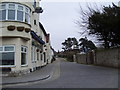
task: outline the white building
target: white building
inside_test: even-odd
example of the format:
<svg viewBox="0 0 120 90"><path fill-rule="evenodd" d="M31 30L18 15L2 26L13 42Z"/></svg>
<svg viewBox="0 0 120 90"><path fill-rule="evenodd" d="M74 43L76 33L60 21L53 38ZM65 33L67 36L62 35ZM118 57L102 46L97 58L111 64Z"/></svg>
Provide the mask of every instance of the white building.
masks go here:
<svg viewBox="0 0 120 90"><path fill-rule="evenodd" d="M50 44L47 40L48 35L45 30L44 31L42 25L39 21L39 13L42 13L42 9L43 8L39 7L39 0L24 0L27 2L25 2L22 0L0 0L0 68L4 71L6 71L10 75L14 74L16 75L28 73L31 71L33 71L47 64L47 61L50 61L51 58L49 58L51 54L49 54L51 50L51 49L47 47L50 47Z"/></svg>

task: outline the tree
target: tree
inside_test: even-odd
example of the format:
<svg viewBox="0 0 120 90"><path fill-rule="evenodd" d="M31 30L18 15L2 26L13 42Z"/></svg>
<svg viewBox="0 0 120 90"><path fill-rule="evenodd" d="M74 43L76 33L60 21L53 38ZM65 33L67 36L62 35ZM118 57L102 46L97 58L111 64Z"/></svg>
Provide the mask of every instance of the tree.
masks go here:
<svg viewBox="0 0 120 90"><path fill-rule="evenodd" d="M61 48L65 50L78 49L78 42L76 38L75 37L73 38L68 38L63 42L62 43L63 47Z"/></svg>
<svg viewBox="0 0 120 90"><path fill-rule="evenodd" d="M77 39L75 37L71 39L73 40L72 41L73 49L78 49L79 47Z"/></svg>
<svg viewBox="0 0 120 90"><path fill-rule="evenodd" d="M62 49L67 50L71 49L72 45L71 38L67 38L67 40L66 40L62 43L63 47Z"/></svg>
<svg viewBox="0 0 120 90"><path fill-rule="evenodd" d="M84 16L87 15L87 17L83 17L84 19L87 18L86 20L88 21L84 22L85 23L88 25L84 26L89 30L89 34L93 34L98 36L98 40L101 41L103 41L103 45L105 48L109 48L115 46L119 46L120 44L120 30L119 32L120 28L120 7L117 7L114 3L113 5L108 7L104 6L103 5L102 10L95 10L89 7L89 14L88 12L86 13L84 12L83 14Z"/></svg>
<svg viewBox="0 0 120 90"><path fill-rule="evenodd" d="M79 45L82 46L82 50L86 53L91 50L93 50L97 48L94 43L90 40L86 39L88 38L87 37L79 39L80 43Z"/></svg>

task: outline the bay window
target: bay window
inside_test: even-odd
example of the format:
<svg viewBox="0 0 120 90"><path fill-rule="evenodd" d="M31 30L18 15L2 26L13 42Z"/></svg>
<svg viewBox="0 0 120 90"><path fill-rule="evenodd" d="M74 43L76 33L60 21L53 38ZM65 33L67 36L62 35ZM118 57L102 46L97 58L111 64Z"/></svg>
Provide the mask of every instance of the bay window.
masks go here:
<svg viewBox="0 0 120 90"><path fill-rule="evenodd" d="M27 7L27 6L15 3L0 3L0 21L10 20L11 21L15 21L26 22L26 23L30 24L30 8Z"/></svg>
<svg viewBox="0 0 120 90"><path fill-rule="evenodd" d="M0 65L15 65L15 47L11 45L7 45L9 46L0 46Z"/></svg>

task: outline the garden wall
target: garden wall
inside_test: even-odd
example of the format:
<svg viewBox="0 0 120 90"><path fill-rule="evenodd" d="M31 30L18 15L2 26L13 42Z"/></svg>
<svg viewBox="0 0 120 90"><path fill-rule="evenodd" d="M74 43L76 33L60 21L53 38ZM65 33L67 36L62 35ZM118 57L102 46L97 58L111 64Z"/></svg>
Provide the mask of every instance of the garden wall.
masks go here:
<svg viewBox="0 0 120 90"><path fill-rule="evenodd" d="M93 52L90 52L86 54L77 54L76 57L76 61L77 63L86 64L92 64L106 66L115 67L119 68L118 67L120 68L120 48L113 48L109 49L103 49L97 50Z"/></svg>

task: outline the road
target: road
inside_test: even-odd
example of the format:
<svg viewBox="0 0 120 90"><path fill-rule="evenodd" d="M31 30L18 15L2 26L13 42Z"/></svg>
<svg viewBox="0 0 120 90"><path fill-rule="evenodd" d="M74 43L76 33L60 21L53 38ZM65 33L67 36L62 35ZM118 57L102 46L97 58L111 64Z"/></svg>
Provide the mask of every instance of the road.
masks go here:
<svg viewBox="0 0 120 90"><path fill-rule="evenodd" d="M59 58L58 60L57 58L57 62L56 60L53 65L54 65L53 72L52 74L51 72L52 77L46 80L32 83L23 84L19 85L13 85L8 87L11 88L118 88L118 70L113 68L97 66L90 65L78 64L74 62L68 62L61 58Z"/></svg>

